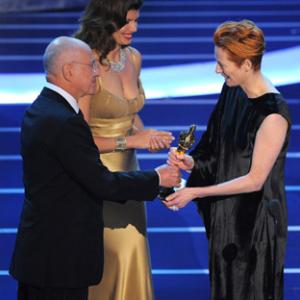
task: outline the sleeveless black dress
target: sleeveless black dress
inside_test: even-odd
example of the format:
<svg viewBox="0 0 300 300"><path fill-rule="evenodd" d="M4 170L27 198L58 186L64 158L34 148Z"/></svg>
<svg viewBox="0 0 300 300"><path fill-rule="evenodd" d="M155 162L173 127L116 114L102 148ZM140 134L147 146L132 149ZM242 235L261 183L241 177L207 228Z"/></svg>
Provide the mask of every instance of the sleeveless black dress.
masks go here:
<svg viewBox="0 0 300 300"><path fill-rule="evenodd" d="M287 234L287 218L284 176L285 159L289 139L291 123L287 105L281 94L268 93L254 99L248 99L244 92L238 87L230 88L224 84L219 100L210 118L208 126L199 143L191 153L195 161L195 166L188 181L188 186L205 186L221 183L246 174L250 169L256 134L264 119L270 114L276 113L282 115L288 122L289 126L287 135L282 149L265 183L260 191L227 196L196 199L199 212L203 219L209 243L209 264L211 288L211 300L248 300L283 299L283 273L285 250ZM274 208L272 199L279 199L279 208L275 206L275 212L279 212L278 228L274 228L274 219L270 212L270 206ZM275 230L278 236L275 240ZM268 298L274 294L275 298ZM276 263L274 267L274 254Z"/></svg>

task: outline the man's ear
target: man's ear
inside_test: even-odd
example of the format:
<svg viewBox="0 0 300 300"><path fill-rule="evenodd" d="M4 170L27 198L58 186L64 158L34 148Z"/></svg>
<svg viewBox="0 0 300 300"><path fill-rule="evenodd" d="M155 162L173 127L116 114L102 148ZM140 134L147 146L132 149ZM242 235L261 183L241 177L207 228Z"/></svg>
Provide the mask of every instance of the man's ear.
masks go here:
<svg viewBox="0 0 300 300"><path fill-rule="evenodd" d="M72 81L73 74L74 70L73 69L73 65L69 63L62 65L62 72L63 78L67 81Z"/></svg>

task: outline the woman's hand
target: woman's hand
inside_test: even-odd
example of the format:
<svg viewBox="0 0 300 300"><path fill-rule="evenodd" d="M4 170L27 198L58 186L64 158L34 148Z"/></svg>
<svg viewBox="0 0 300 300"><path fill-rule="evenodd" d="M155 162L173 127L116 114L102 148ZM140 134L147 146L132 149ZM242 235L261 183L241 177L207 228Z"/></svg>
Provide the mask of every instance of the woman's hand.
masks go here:
<svg viewBox="0 0 300 300"><path fill-rule="evenodd" d="M168 155L167 163L172 166L176 166L181 169L186 171L190 171L194 166L194 162L193 158L189 155L183 154L181 154L177 152L175 147L172 147L169 152Z"/></svg>
<svg viewBox="0 0 300 300"><path fill-rule="evenodd" d="M200 189L201 188L183 188L168 196L163 202L165 206L173 210L174 210L174 207L178 209L181 208L182 208L188 204L191 201L196 198L199 198L199 193L196 191Z"/></svg>
<svg viewBox="0 0 300 300"><path fill-rule="evenodd" d="M170 148L172 141L173 143L174 137L171 132L161 131L156 131L156 133L151 137L149 145L149 148L148 148L150 152L154 152L159 151L166 148Z"/></svg>
<svg viewBox="0 0 300 300"><path fill-rule="evenodd" d="M144 130L134 131L134 135L126 137L127 141L127 144L131 145L131 148L142 149L149 149L149 151L157 151L165 148L169 148L171 143L174 139L172 133L164 131L158 131L154 129L148 129Z"/></svg>

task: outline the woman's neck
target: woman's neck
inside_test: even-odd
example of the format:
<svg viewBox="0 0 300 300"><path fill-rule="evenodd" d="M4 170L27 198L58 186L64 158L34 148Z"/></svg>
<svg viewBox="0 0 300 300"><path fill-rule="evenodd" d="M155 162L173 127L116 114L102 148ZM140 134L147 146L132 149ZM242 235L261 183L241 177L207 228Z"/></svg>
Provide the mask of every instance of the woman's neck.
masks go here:
<svg viewBox="0 0 300 300"><path fill-rule="evenodd" d="M252 76L249 76L246 81L242 84L241 83L241 87L249 98L256 98L270 92L278 93L278 92L271 82L259 71L252 73Z"/></svg>
<svg viewBox="0 0 300 300"><path fill-rule="evenodd" d="M120 61L120 51L121 47L118 45L117 44L116 48L108 53L107 58L109 61L114 62L116 63Z"/></svg>

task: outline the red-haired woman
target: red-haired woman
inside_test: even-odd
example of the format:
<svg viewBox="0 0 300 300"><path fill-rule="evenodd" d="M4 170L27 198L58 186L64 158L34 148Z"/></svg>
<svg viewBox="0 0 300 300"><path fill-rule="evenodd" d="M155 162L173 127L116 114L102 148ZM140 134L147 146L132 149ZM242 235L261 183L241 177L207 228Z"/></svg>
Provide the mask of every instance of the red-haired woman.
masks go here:
<svg viewBox="0 0 300 300"><path fill-rule="evenodd" d="M224 77L225 82L218 101L209 121L208 126L199 143L189 155L179 156L172 150L169 155L169 163L192 172L188 181L188 187L176 192L168 197L166 205L171 208L175 206L182 208L194 198L204 222L209 243L209 264L212 300L225 300L283 299L283 272L287 229L286 202L284 178L284 168L291 123L287 105L282 96L261 71L261 62L265 47L263 31L248 19L238 22L225 22L218 27L214 34L215 54L217 62L216 72Z"/></svg>

